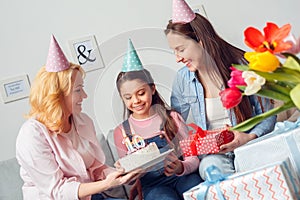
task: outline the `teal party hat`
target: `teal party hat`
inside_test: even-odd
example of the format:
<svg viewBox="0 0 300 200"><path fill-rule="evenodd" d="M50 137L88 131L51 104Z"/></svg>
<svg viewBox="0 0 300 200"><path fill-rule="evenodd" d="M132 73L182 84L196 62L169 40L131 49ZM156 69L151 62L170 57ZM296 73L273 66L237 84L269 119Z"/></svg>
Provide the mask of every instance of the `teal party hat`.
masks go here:
<svg viewBox="0 0 300 200"><path fill-rule="evenodd" d="M144 69L141 62L133 45L131 39L129 39L128 44L128 48L127 53L124 58L122 69L121 71L123 72L138 71L139 71Z"/></svg>

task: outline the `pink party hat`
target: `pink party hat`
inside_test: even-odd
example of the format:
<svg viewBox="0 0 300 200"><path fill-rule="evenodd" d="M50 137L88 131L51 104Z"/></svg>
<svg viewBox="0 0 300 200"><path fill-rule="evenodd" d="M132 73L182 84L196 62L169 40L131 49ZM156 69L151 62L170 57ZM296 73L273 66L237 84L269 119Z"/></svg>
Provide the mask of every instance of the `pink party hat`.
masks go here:
<svg viewBox="0 0 300 200"><path fill-rule="evenodd" d="M49 50L46 65L46 71L51 72L57 72L65 70L69 68L70 66L70 64L67 59L60 47L56 40L54 36L52 34L51 38Z"/></svg>
<svg viewBox="0 0 300 200"><path fill-rule="evenodd" d="M185 1L186 0L173 0L173 11L172 22L175 23L188 23L192 21L196 16L192 9L189 6Z"/></svg>

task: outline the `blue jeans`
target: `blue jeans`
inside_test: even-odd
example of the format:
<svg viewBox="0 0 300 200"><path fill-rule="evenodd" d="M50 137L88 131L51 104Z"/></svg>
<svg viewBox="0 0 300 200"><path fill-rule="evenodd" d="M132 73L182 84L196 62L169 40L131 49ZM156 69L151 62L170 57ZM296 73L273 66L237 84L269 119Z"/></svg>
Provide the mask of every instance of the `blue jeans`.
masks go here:
<svg viewBox="0 0 300 200"><path fill-rule="evenodd" d="M156 199L163 200L183 200L183 193L186 191L202 182L202 181L198 173L192 173L187 175L181 176L171 175L173 176L165 176L164 173L163 163L160 163L161 168L158 169L155 167L158 170L148 172L140 179L141 181L143 192L144 200L152 200ZM153 137L154 138L148 139L147 143L155 142L160 149L161 152L165 151L168 144L165 138Z"/></svg>
<svg viewBox="0 0 300 200"><path fill-rule="evenodd" d="M193 187L201 183L202 181L198 173L193 173L186 175L182 176L178 176L174 175L169 177L166 176L160 172L156 171L157 172L149 172L142 178L149 178L146 185L143 185L143 183L145 184L145 180L142 182L143 191L144 199L147 200L152 200L156 199L163 200L183 200L183 193Z"/></svg>
<svg viewBox="0 0 300 200"><path fill-rule="evenodd" d="M200 158L199 173L202 179L205 180L206 180L206 175L205 170L212 165L214 165L220 169L223 175L224 174L231 174L235 172L234 163L234 156L233 152L228 152L230 153L222 154L214 154L206 155Z"/></svg>
<svg viewBox="0 0 300 200"><path fill-rule="evenodd" d="M96 194L92 195L92 196L91 200L126 200L124 199L110 198L106 198L102 196L104 195L100 194Z"/></svg>

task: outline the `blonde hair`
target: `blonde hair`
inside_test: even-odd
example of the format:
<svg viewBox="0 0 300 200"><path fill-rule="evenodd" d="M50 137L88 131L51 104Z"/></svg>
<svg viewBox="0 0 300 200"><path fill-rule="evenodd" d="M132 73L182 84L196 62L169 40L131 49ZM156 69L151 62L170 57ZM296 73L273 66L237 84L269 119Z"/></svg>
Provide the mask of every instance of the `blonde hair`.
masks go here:
<svg viewBox="0 0 300 200"><path fill-rule="evenodd" d="M27 117L33 117L37 120L42 123L50 130L54 132L62 132L62 122L64 115L64 111L61 104L62 98L66 95L70 94L72 86L72 82L71 78L73 73L78 70L84 79L85 73L81 66L76 64L70 63L70 68L59 72L49 72L45 70L45 66L40 69L35 78L31 87L29 99L31 109Z"/></svg>

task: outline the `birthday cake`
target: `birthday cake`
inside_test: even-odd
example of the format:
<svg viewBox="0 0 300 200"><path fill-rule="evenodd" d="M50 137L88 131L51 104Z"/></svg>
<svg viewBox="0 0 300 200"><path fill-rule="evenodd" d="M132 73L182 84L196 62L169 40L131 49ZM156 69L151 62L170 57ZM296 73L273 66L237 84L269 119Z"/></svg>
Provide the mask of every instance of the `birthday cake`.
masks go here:
<svg viewBox="0 0 300 200"><path fill-rule="evenodd" d="M126 172L130 171L139 167L141 167L147 163L148 162L154 159L160 155L160 152L156 144L157 143L152 142L146 146L131 153L119 159L120 165L124 168Z"/></svg>

